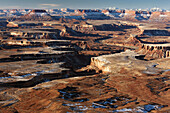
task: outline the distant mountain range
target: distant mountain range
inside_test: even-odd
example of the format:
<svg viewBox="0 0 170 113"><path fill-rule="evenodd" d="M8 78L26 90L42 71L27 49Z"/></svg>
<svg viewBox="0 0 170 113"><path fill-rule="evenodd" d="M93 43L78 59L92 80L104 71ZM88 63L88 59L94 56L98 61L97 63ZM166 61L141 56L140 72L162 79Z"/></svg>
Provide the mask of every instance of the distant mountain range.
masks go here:
<svg viewBox="0 0 170 113"><path fill-rule="evenodd" d="M94 11L98 12L102 12L103 10L116 11L121 11L119 10L124 11L128 10L133 11L139 11L143 12L143 11L147 12L145 11L156 12L170 12L169 10L162 9L158 8L144 9L121 9L115 8L99 9L75 9L64 8L60 9L48 9L45 11L52 15L58 14L61 15L72 13L76 13L76 12L84 10L85 11L92 12L90 11L94 12ZM0 9L0 14L1 18L3 16L21 16L27 14L32 11L36 9Z"/></svg>
<svg viewBox="0 0 170 113"><path fill-rule="evenodd" d="M170 20L170 11L168 10L158 8L146 9L123 9L114 8L100 9L75 9L63 8L61 9L46 9L48 10L40 9L1 9L0 12L0 17L5 17L20 18L30 20L28 19L36 20L37 18L45 20L48 19L49 20L61 18L72 19L121 19L137 21L147 21L145 20L156 21L169 22ZM45 16L45 19L44 18Z"/></svg>

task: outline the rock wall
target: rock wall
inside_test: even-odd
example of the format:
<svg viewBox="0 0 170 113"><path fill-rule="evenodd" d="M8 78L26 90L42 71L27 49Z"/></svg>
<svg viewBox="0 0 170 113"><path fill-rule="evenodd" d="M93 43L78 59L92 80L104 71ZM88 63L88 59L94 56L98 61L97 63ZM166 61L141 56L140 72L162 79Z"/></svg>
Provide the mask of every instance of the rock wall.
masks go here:
<svg viewBox="0 0 170 113"><path fill-rule="evenodd" d="M170 36L170 32L166 30L145 30L144 29L143 34L151 36Z"/></svg>
<svg viewBox="0 0 170 113"><path fill-rule="evenodd" d="M170 44L143 44L139 49L138 51L141 53L146 55L146 58L155 58L153 59L158 58L165 58L170 57Z"/></svg>
<svg viewBox="0 0 170 113"><path fill-rule="evenodd" d="M92 57L91 60L91 65L96 67L100 70L102 70L102 72L111 72L110 66L106 64L110 64L110 62L105 59L101 57L102 58L98 57Z"/></svg>

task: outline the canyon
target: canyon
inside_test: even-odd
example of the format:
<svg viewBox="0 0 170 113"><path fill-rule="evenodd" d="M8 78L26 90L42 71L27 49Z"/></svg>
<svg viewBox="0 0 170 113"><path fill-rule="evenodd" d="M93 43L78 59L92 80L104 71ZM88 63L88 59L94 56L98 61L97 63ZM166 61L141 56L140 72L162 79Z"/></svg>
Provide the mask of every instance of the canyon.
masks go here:
<svg viewBox="0 0 170 113"><path fill-rule="evenodd" d="M86 113L132 112L147 113L151 112L156 113L168 113L170 110L170 62L170 29L169 12L136 11L130 10L113 10L109 9L101 10L85 10L80 9L76 10L68 9L54 10L43 10L39 9L33 10L7 10L5 15L0 22L0 112L3 113L80 113L88 112ZM8 16L12 13L18 14L18 16ZM6 12L4 10L0 12Z"/></svg>

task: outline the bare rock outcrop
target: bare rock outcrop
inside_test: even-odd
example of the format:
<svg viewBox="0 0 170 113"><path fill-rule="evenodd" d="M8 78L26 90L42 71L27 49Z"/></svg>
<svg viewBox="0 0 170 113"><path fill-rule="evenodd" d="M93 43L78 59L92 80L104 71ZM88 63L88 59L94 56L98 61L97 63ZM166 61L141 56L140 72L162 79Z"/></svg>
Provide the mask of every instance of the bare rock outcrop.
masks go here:
<svg viewBox="0 0 170 113"><path fill-rule="evenodd" d="M169 43L167 44L143 44L137 51L142 54L143 54L147 55L144 57L152 59L161 58L165 58L170 57L170 44Z"/></svg>
<svg viewBox="0 0 170 113"><path fill-rule="evenodd" d="M42 10L36 9L29 12L29 13L25 15L20 17L20 18L17 19L19 20L53 20L52 16L45 11L47 10Z"/></svg>

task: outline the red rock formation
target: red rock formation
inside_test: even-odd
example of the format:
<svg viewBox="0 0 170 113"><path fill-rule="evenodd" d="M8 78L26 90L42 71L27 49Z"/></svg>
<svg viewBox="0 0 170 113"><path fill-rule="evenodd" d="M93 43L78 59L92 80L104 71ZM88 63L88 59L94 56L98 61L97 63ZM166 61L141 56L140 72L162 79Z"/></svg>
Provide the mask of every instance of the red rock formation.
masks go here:
<svg viewBox="0 0 170 113"><path fill-rule="evenodd" d="M44 14L49 15L46 11L46 10L35 9L35 10L30 11L29 13L24 16L30 16L34 15L39 16L40 14Z"/></svg>
<svg viewBox="0 0 170 113"><path fill-rule="evenodd" d="M42 10L36 9L29 12L29 13L17 19L21 20L19 19L24 20L53 20L50 14L47 13L46 10Z"/></svg>
<svg viewBox="0 0 170 113"><path fill-rule="evenodd" d="M154 44L143 44L143 45L139 47L138 51L140 51L138 52L146 55L145 58L149 59L164 58L170 57L169 45L168 47L168 45L166 46L160 45L162 44L156 44L158 45Z"/></svg>
<svg viewBox="0 0 170 113"><path fill-rule="evenodd" d="M136 11L132 10L125 10L125 14L126 13L130 15L135 15Z"/></svg>

